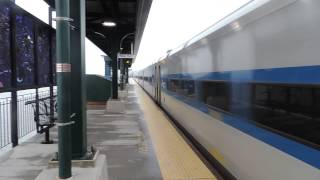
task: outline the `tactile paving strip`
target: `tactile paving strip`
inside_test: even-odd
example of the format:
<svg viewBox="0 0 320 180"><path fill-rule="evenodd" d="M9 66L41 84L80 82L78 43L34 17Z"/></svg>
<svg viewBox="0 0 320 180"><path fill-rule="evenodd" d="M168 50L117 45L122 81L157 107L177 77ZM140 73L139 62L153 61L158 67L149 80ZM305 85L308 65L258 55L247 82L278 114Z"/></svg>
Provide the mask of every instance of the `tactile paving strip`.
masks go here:
<svg viewBox="0 0 320 180"><path fill-rule="evenodd" d="M215 180L217 179L195 153L192 149L176 130L169 121L165 115L154 103L137 84L135 90L138 96L138 101L143 112L150 134L155 150L156 154L159 164L162 175L164 180Z"/></svg>

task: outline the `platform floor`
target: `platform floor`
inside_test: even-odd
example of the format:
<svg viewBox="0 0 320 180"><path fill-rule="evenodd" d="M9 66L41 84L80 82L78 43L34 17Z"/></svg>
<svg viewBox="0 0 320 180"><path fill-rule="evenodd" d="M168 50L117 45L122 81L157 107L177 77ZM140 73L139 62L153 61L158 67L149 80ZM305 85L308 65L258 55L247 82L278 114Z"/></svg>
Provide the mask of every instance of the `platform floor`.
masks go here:
<svg viewBox="0 0 320 180"><path fill-rule="evenodd" d="M162 175L164 180L181 179L188 179L196 180L205 179L212 180L217 179L200 159L190 146L172 124L169 119L160 108L156 106L149 96L139 87L135 86L135 94L137 94L139 104L143 112L145 121L146 121L151 137L159 164Z"/></svg>
<svg viewBox="0 0 320 180"><path fill-rule="evenodd" d="M91 106L88 111L88 115L90 118L88 126L88 143L93 145L102 151L100 152L107 155L108 172L110 180L157 180L162 178L160 170L146 124L142 112L138 103L138 98L132 85L128 89L128 95L125 99L126 110L124 114L117 114L107 113L105 110L105 106Z"/></svg>
<svg viewBox="0 0 320 180"><path fill-rule="evenodd" d="M93 145L98 148L101 152L107 156L107 161L109 180L155 180L159 179L172 180L212 180L216 179L215 177L171 123L167 116L159 109L140 87L135 84L128 85L128 95L125 99L126 110L124 114L112 114L105 112L105 105L90 105L88 108L88 145ZM0 180L34 179L46 165L52 154L56 151L57 145L43 145L38 143L42 140L42 136L37 135L29 140L10 151L5 155L0 157ZM52 131L52 135L56 141L57 134L56 131Z"/></svg>

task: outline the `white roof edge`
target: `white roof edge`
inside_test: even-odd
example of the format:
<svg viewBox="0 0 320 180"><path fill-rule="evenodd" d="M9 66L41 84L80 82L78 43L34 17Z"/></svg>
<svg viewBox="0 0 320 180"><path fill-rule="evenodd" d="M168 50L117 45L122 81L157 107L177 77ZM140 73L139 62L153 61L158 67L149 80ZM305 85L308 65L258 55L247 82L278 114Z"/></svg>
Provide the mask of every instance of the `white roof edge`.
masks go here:
<svg viewBox="0 0 320 180"><path fill-rule="evenodd" d="M189 46L202 39L208 35L220 29L233 22L247 14L262 6L270 1L271 0L251 0L239 8L215 23L211 26L198 34L186 42L182 44L175 48L164 56L161 57L165 57L170 56Z"/></svg>

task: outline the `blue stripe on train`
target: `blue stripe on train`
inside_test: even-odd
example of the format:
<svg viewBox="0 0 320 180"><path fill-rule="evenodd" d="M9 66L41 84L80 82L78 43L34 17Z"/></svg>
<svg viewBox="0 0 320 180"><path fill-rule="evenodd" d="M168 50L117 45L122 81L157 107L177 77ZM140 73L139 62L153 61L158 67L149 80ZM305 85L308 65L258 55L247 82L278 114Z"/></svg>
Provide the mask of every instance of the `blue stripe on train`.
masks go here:
<svg viewBox="0 0 320 180"><path fill-rule="evenodd" d="M237 117L220 112L219 112L223 117L222 121L231 126L239 130L276 148L316 168L320 169L320 151L282 136L272 132L264 129L256 125L245 119ZM163 90L169 95L175 98L204 113L209 114L209 109L205 103L189 98L179 95L173 93L166 90Z"/></svg>
<svg viewBox="0 0 320 180"><path fill-rule="evenodd" d="M311 84L315 84L320 83L320 66L318 65L316 66L310 66L292 67L276 68L266 69L244 70L233 71L217 72L197 73L193 74L185 73L165 75L162 77L167 78L182 79L205 80L213 80L236 81L248 81L259 82L288 83Z"/></svg>
<svg viewBox="0 0 320 180"><path fill-rule="evenodd" d="M264 142L265 143L270 145L308 164L319 169L320 167L320 151L317 150L287 138L261 128L260 128L253 124L245 120L228 115L223 115L223 121L227 124L239 130Z"/></svg>

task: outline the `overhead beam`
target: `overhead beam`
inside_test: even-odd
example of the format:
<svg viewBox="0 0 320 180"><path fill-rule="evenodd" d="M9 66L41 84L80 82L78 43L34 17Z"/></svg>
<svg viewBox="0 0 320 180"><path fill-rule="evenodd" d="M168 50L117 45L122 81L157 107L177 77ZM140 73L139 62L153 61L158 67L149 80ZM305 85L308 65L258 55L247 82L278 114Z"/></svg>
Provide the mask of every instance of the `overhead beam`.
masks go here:
<svg viewBox="0 0 320 180"><path fill-rule="evenodd" d="M100 3L103 9L104 13L105 16L109 16L108 11L108 7L105 1L103 0L99 0Z"/></svg>
<svg viewBox="0 0 320 180"><path fill-rule="evenodd" d="M49 6L53 8L55 8L55 0L43 0L47 3L48 3Z"/></svg>
<svg viewBox="0 0 320 180"><path fill-rule="evenodd" d="M140 0L138 1L137 2L137 16L136 29L136 33L135 46L134 44L135 50L134 48L135 54L138 52L140 43L141 41L144 30L151 7L153 0Z"/></svg>
<svg viewBox="0 0 320 180"><path fill-rule="evenodd" d="M112 15L110 11L104 11L103 13L95 12L86 12L87 19L89 17L97 17L102 18L102 16L113 17L114 17L113 14ZM121 17L126 18L136 18L136 13L123 13L122 12Z"/></svg>
<svg viewBox="0 0 320 180"><path fill-rule="evenodd" d="M111 0L111 10L113 17L119 17L119 4L118 0Z"/></svg>
<svg viewBox="0 0 320 180"><path fill-rule="evenodd" d="M136 2L136 0L118 0L118 2ZM88 2L95 2L99 0L97 0L85 0ZM109 0L107 0L107 1L108 1Z"/></svg>

